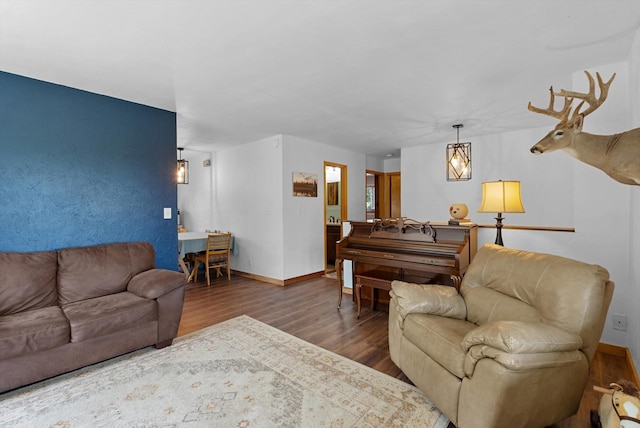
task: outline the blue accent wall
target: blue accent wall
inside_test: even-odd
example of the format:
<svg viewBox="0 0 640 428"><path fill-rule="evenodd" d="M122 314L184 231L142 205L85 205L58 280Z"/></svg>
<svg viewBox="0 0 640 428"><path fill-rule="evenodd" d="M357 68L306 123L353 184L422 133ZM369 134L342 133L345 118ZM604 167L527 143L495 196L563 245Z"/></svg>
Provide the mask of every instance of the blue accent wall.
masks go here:
<svg viewBox="0 0 640 428"><path fill-rule="evenodd" d="M114 242L147 241L155 247L157 267L177 270L177 196L175 179L176 157L176 113L7 73L0 71L0 251L39 251ZM165 207L172 208L172 220L165 220L162 213Z"/></svg>

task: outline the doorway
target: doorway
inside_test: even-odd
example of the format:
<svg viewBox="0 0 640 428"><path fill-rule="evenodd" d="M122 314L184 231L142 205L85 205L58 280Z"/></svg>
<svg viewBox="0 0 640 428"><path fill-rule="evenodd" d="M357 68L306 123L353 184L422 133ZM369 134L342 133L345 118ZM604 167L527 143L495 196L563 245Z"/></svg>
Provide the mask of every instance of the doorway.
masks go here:
<svg viewBox="0 0 640 428"><path fill-rule="evenodd" d="M336 242L342 238L342 221L347 219L347 166L340 164L324 161L324 187L325 193L324 204L324 229L325 235L324 244L324 256L325 273L335 272L336 246Z"/></svg>
<svg viewBox="0 0 640 428"><path fill-rule="evenodd" d="M392 218L397 218L401 217L401 177L399 172L389 173L385 173L369 170L367 170L365 179L366 187L366 193L365 197L366 203L366 220Z"/></svg>
<svg viewBox="0 0 640 428"><path fill-rule="evenodd" d="M389 218L401 218L401 176L399 172L385 174L386 183L386 187L387 197L385 202L388 202L388 206Z"/></svg>
<svg viewBox="0 0 640 428"><path fill-rule="evenodd" d="M381 218L381 198L383 186L382 182L384 175L381 173L374 171L367 170L365 180L366 192L365 196L366 206L366 220L371 221L377 218Z"/></svg>

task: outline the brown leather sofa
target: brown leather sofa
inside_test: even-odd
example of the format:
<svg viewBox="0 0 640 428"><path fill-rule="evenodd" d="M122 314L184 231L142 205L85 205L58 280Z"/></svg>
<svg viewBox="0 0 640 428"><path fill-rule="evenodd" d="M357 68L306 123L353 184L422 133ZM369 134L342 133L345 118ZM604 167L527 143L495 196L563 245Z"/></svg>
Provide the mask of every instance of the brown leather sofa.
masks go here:
<svg viewBox="0 0 640 428"><path fill-rule="evenodd" d="M185 276L177 272L155 268L155 253L151 244L142 242L132 242L63 249L58 251L20 253L0 252L0 393L9 390L151 345L161 348L171 344L177 333L183 307Z"/></svg>
<svg viewBox="0 0 640 428"><path fill-rule="evenodd" d="M389 325L389 342L391 358L417 387L459 428L545 427L576 414L588 378L590 365L600 339L614 287L605 268L557 256L514 250L488 243L480 249L466 272L459 293L454 288L436 285L420 285L397 281L392 284Z"/></svg>

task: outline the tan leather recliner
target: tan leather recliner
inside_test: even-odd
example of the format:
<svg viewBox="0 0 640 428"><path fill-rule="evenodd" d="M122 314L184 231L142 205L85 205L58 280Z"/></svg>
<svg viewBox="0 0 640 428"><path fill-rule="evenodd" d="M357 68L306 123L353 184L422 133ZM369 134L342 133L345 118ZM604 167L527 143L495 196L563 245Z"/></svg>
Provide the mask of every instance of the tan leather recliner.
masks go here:
<svg viewBox="0 0 640 428"><path fill-rule="evenodd" d="M598 345L615 285L604 268L557 256L510 249L488 243L480 249L465 274L459 293L452 287L436 285L420 285L397 281L392 283L389 323L389 343L391 359L407 376L458 428L544 427L576 414L588 378L591 361Z"/></svg>

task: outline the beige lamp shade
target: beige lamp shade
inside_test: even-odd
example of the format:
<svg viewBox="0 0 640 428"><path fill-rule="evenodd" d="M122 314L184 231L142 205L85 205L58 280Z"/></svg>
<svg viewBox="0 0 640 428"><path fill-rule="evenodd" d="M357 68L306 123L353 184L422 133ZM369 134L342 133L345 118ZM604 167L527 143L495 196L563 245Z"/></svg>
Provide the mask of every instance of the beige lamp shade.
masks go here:
<svg viewBox="0 0 640 428"><path fill-rule="evenodd" d="M520 181L495 181L491 182L482 182L482 202L477 212L490 213L524 213L525 211L522 203L520 189Z"/></svg>

